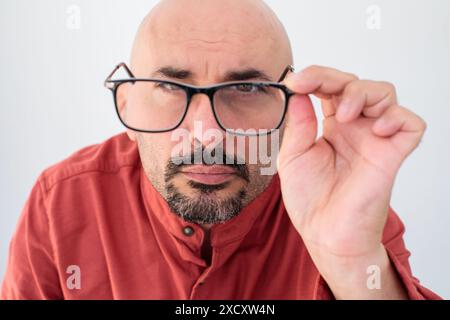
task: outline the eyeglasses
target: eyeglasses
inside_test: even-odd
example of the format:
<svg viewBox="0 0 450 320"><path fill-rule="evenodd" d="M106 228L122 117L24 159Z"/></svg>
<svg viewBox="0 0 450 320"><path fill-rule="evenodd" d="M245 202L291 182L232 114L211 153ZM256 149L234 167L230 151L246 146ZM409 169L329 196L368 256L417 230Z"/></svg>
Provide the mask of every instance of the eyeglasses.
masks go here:
<svg viewBox="0 0 450 320"><path fill-rule="evenodd" d="M194 95L199 94L208 95L215 119L220 128L232 134L249 136L269 134L280 128L285 118L290 97L295 94L281 83L289 72L294 72L293 66L287 66L277 82L262 81L258 82L242 81L230 82L204 87L188 85L179 82L154 79L135 78L133 74L125 63L119 63L105 81L105 87L112 91L116 112L122 124L129 129L140 132L151 133L159 133L172 131L179 127L185 118L191 101ZM123 67L130 78L126 79L112 80L113 75ZM126 92L126 103L124 98Z"/></svg>

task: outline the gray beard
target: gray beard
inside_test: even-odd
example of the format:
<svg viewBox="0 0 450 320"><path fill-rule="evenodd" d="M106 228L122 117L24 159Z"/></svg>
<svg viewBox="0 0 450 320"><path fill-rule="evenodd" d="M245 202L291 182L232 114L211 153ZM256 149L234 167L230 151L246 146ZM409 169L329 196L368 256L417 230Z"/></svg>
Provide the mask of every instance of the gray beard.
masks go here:
<svg viewBox="0 0 450 320"><path fill-rule="evenodd" d="M188 197L180 193L172 183L168 183L166 190L166 200L172 212L188 222L199 224L214 224L223 223L237 216L243 207L244 198L246 197L246 192L243 188L234 196L229 198L220 200L214 199L213 193L217 190L221 189L221 186L211 186L211 189L207 186L193 183L191 186L197 189L199 195L195 198Z"/></svg>

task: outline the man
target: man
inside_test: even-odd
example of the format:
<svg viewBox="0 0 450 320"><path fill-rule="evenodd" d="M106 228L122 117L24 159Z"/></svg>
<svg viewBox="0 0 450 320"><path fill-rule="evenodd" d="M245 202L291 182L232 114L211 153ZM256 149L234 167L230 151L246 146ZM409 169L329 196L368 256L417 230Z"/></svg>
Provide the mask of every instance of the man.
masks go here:
<svg viewBox="0 0 450 320"><path fill-rule="evenodd" d="M288 67L293 64L291 46L283 26L264 2L257 0L162 0L145 19L138 30L132 53L130 70L120 64L128 73L129 80L113 80L113 73L104 83L113 91L117 113L128 131L101 144L86 148L43 172L32 190L11 243L9 262L2 289L2 298L11 299L403 299L434 299L439 297L421 286L411 273L403 240L404 225L389 205L394 179L403 161L418 145L426 127L423 120L397 103L394 87L390 83L360 80L354 75L329 68L314 66L297 73ZM278 173L262 174L263 161L251 162L251 131L237 132L241 129L267 130L255 135L260 147L269 146L272 160L277 156ZM317 139L317 119L309 97L311 93L321 99L323 115L323 136ZM210 149L215 162L190 162L199 155L205 157ZM244 152L228 143L243 136ZM228 132L221 140L204 133ZM281 150L275 152L277 133L282 139Z"/></svg>

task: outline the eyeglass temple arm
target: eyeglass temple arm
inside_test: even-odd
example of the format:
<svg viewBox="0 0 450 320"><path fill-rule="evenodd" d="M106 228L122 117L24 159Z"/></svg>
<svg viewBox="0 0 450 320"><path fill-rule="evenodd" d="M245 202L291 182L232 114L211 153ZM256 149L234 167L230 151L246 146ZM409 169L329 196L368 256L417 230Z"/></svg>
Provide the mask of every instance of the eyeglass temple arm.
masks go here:
<svg viewBox="0 0 450 320"><path fill-rule="evenodd" d="M279 78L278 82L282 82L285 78L289 72L294 72L295 70L293 66L292 65L288 65L283 72L280 78Z"/></svg>
<svg viewBox="0 0 450 320"><path fill-rule="evenodd" d="M128 67L124 62L122 62L118 64L108 76L105 80L104 83L105 87L109 88L111 87L109 83L109 82L116 71L122 67L123 67L129 76L129 77L134 78L134 76L130 69ZM285 78L289 72L294 72L295 70L293 66L292 65L288 65L283 72L278 81L278 82L282 82Z"/></svg>
<svg viewBox="0 0 450 320"><path fill-rule="evenodd" d="M108 84L115 73L122 67L124 68L127 73L129 77L134 78L134 76L130 69L128 67L124 62L122 62L118 64L108 76L105 80L104 83L105 87L110 88L110 84Z"/></svg>

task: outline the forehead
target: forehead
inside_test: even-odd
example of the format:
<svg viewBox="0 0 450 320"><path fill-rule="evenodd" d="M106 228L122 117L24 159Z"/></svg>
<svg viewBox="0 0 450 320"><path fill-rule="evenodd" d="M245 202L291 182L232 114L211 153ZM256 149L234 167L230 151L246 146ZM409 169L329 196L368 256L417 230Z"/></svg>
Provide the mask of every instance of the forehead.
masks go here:
<svg viewBox="0 0 450 320"><path fill-rule="evenodd" d="M157 38L150 44L148 54L150 65L157 66L165 65L188 69L199 73L201 69L215 70L223 72L229 69L238 69L248 67L252 67L260 69L264 69L269 66L274 59L275 53L269 46L264 46L261 40L252 39L248 41L242 41L238 36L230 37L218 38L214 40L206 40L203 38L197 38L193 34L189 35L183 35L183 39L178 40L163 38Z"/></svg>
<svg viewBox="0 0 450 320"><path fill-rule="evenodd" d="M229 6L229 1L212 1L221 5L208 5L198 6L203 1L192 1L193 5L187 9L182 6L183 0L177 5L172 4L169 8L156 8L143 23L138 40L146 43L138 54L144 57L140 59L145 59L147 67L159 67L163 65L173 65L180 68L201 69L207 73L215 68L214 72L224 72L228 69L249 67L264 69L270 74L272 67L276 73L286 65L282 51L287 46L282 44L283 36L273 18L260 8L249 7Z"/></svg>

